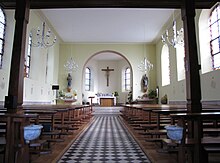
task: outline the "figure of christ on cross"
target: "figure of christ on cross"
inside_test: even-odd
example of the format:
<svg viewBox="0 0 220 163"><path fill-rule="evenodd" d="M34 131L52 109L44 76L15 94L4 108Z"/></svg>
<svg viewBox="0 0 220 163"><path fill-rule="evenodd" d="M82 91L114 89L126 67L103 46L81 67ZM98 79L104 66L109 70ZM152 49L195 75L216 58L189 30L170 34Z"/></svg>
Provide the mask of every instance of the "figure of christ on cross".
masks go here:
<svg viewBox="0 0 220 163"><path fill-rule="evenodd" d="M109 85L109 81L110 71L114 71L114 69L109 69L108 65L107 68L108 69L102 69L102 71L106 71L107 81L107 88Z"/></svg>

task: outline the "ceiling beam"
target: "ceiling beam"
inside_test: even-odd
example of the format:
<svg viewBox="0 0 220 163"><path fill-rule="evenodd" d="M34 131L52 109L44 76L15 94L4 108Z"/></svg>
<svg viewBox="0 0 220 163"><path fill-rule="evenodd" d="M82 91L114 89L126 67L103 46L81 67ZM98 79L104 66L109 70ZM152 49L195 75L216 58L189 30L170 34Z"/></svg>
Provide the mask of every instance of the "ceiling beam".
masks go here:
<svg viewBox="0 0 220 163"><path fill-rule="evenodd" d="M181 8L181 5L182 1L180 0L29 0L31 1L30 6L31 9L40 9L59 8ZM198 8L209 8L213 6L214 4L218 2L218 0L195 0L195 7ZM4 9L14 9L16 4L15 0L0 0L0 3Z"/></svg>

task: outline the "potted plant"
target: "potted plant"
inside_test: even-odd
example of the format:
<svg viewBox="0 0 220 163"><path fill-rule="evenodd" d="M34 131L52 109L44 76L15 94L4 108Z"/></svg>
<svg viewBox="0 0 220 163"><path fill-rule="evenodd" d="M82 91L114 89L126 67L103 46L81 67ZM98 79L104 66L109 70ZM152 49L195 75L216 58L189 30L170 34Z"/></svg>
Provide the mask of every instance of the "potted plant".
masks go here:
<svg viewBox="0 0 220 163"><path fill-rule="evenodd" d="M167 104L167 94L165 94L161 99L161 103L163 104Z"/></svg>
<svg viewBox="0 0 220 163"><path fill-rule="evenodd" d="M113 93L115 97L119 96L118 92L116 91Z"/></svg>
<svg viewBox="0 0 220 163"><path fill-rule="evenodd" d="M132 92L131 90L128 94L127 99L128 99L128 103L130 103L131 105L133 97L132 96Z"/></svg>
<svg viewBox="0 0 220 163"><path fill-rule="evenodd" d="M116 106L118 102L118 99L119 93L116 91L113 93L116 98Z"/></svg>
<svg viewBox="0 0 220 163"><path fill-rule="evenodd" d="M148 95L149 98L152 99L156 98L157 94L156 90L150 89Z"/></svg>
<svg viewBox="0 0 220 163"><path fill-rule="evenodd" d="M60 90L59 93L59 98L61 98L65 97L65 94L63 90Z"/></svg>

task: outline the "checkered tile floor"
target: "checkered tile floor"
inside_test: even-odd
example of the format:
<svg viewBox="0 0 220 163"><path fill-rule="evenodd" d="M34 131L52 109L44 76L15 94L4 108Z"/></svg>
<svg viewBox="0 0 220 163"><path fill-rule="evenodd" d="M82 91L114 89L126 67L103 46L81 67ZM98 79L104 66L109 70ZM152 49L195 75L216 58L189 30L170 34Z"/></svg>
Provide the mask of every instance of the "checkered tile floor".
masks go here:
<svg viewBox="0 0 220 163"><path fill-rule="evenodd" d="M124 127L121 122L117 115L98 115L94 116L95 120L88 129L84 131L81 135L72 145L62 157L59 161L59 163L76 163L74 162L83 163L128 163L126 162L135 163L151 163L145 154L140 148L133 138Z"/></svg>

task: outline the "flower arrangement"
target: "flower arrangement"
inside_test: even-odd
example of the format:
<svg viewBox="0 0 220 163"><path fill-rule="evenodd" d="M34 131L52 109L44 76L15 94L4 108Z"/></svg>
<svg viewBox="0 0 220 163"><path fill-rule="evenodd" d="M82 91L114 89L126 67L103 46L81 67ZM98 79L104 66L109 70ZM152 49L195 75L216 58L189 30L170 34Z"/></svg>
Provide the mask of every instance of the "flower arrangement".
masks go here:
<svg viewBox="0 0 220 163"><path fill-rule="evenodd" d="M64 99L69 99L73 98L77 96L77 91L75 90L69 92L65 92L62 90L60 90L59 93L59 98Z"/></svg>

